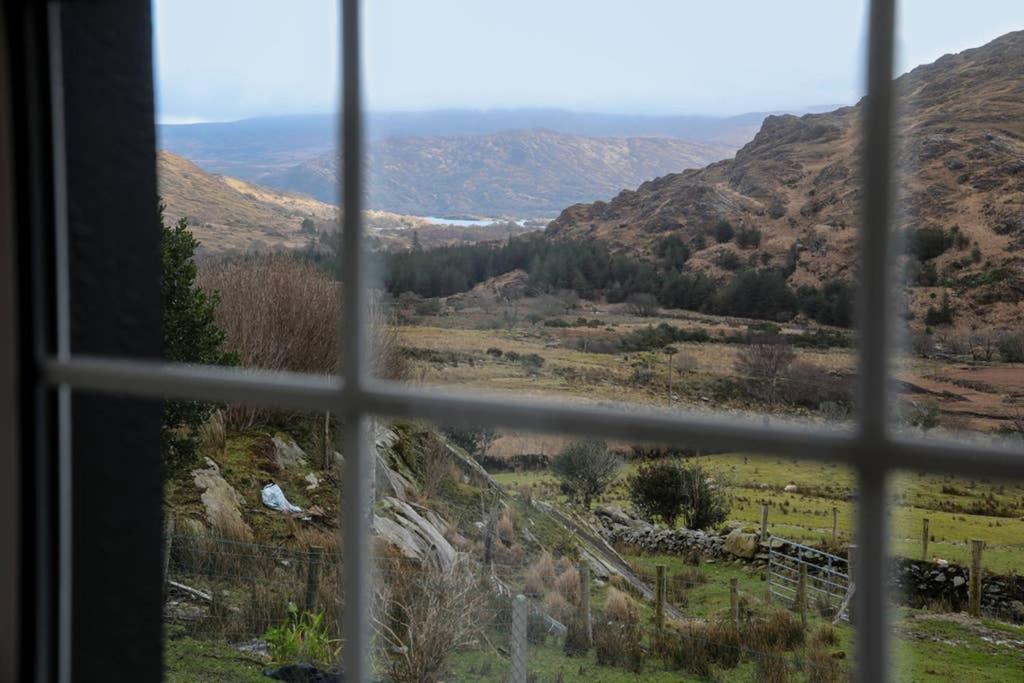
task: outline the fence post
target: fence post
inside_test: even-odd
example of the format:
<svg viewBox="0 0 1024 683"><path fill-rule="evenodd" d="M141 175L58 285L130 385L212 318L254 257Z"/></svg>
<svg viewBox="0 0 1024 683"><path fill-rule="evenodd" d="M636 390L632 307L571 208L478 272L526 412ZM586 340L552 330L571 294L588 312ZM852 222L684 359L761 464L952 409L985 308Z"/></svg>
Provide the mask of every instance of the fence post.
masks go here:
<svg viewBox="0 0 1024 683"><path fill-rule="evenodd" d="M332 453L333 449L331 444L329 432L330 420L330 412L329 410L324 413L323 445L322 464L322 469L326 470L330 470L332 466Z"/></svg>
<svg viewBox="0 0 1024 683"><path fill-rule="evenodd" d="M807 565L801 562L800 567L797 595L798 608L801 620L801 624L805 629L807 626Z"/></svg>
<svg viewBox="0 0 1024 683"><path fill-rule="evenodd" d="M590 593L591 585L589 564L585 561L581 561L579 570L581 587L580 602L581 617L583 621L583 626L586 637L586 642L588 649L593 646L593 638L591 608L591 597Z"/></svg>
<svg viewBox="0 0 1024 683"><path fill-rule="evenodd" d="M768 505L763 503L762 508L761 535L761 541L768 541Z"/></svg>
<svg viewBox="0 0 1024 683"><path fill-rule="evenodd" d="M982 540L971 539L971 566L969 578L969 612L971 616L977 617L980 612L981 593L982 583L982 551L984 543Z"/></svg>
<svg viewBox="0 0 1024 683"><path fill-rule="evenodd" d="M731 613L734 624L738 627L739 623L739 610L738 587L738 579L734 577L730 579L730 601Z"/></svg>
<svg viewBox="0 0 1024 683"><path fill-rule="evenodd" d="M165 528L163 567L163 581L162 585L163 593L166 596L169 577L169 567L172 547L172 543L175 526L174 518L169 516Z"/></svg>
<svg viewBox="0 0 1024 683"><path fill-rule="evenodd" d="M660 638L663 631L664 621L665 589L667 585L665 578L666 565L658 564L656 568L655 605L655 626Z"/></svg>
<svg viewBox="0 0 1024 683"><path fill-rule="evenodd" d="M307 567L307 577L305 599L305 608L307 612L314 612L316 605L319 591L320 577L320 567L321 557L323 549L313 545L309 550L309 557Z"/></svg>
<svg viewBox="0 0 1024 683"><path fill-rule="evenodd" d="M510 679L511 683L526 683L527 679L527 601L524 595L518 594L513 601L512 624L513 629L511 647L511 672Z"/></svg>
<svg viewBox="0 0 1024 683"><path fill-rule="evenodd" d="M927 561L928 559L928 547L930 538L929 527L929 518L923 518L922 545L922 560Z"/></svg>
<svg viewBox="0 0 1024 683"><path fill-rule="evenodd" d="M838 539L837 529L838 511L837 507L832 507L832 543L834 549ZM831 552L835 552L834 550Z"/></svg>

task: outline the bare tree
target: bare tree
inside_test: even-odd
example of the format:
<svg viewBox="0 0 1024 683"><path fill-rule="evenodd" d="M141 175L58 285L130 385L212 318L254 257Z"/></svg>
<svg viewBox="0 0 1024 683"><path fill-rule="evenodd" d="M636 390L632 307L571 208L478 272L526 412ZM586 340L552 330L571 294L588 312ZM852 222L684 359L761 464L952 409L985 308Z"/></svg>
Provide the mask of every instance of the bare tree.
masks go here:
<svg viewBox="0 0 1024 683"><path fill-rule="evenodd" d="M970 335L969 341L972 358L975 360L991 361L998 349L998 337L990 330L977 330Z"/></svg>
<svg viewBox="0 0 1024 683"><path fill-rule="evenodd" d="M657 300L654 295L647 293L636 293L628 296L627 303L630 311L635 315L642 317L648 317L654 314L659 306Z"/></svg>
<svg viewBox="0 0 1024 683"><path fill-rule="evenodd" d="M796 356L789 343L779 335L766 335L752 339L750 344L739 352L735 366L736 371L750 382L753 393L771 404L778 400L780 381Z"/></svg>

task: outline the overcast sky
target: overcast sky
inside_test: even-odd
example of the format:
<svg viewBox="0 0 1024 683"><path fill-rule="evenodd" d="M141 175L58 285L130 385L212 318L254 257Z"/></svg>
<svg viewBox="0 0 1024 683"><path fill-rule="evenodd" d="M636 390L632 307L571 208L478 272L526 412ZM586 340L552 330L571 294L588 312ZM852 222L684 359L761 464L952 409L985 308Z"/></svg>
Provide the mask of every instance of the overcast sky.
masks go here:
<svg viewBox="0 0 1024 683"><path fill-rule="evenodd" d="M853 103L861 94L866 3L861 0L515 0L367 0L365 18L366 81L368 104L371 109L414 110L452 107L483 108L555 107L589 111L660 114L733 114L753 111L796 110L811 106ZM255 116L333 111L338 95L338 0L154 0L158 118L163 122L237 119ZM899 71L948 53L976 46L1004 33L1024 28L1024 0L903 0L899 30Z"/></svg>

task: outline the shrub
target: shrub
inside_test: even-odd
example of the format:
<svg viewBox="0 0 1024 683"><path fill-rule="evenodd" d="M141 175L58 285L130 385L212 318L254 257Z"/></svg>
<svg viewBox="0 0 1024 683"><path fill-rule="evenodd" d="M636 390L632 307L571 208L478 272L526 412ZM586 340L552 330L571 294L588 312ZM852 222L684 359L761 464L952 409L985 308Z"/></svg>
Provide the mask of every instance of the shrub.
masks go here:
<svg viewBox="0 0 1024 683"><path fill-rule="evenodd" d="M832 657L828 650L819 644L806 648L803 664L804 672L807 683L838 683L845 679L838 661Z"/></svg>
<svg viewBox="0 0 1024 683"><path fill-rule="evenodd" d="M506 508L502 513L496 525L496 531L499 538L507 545L512 545L515 537L515 528L510 509Z"/></svg>
<svg viewBox="0 0 1024 683"><path fill-rule="evenodd" d="M929 306L924 317L925 324L929 326L934 326L952 324L954 319L954 311L948 293L944 293L940 308Z"/></svg>
<svg viewBox="0 0 1024 683"><path fill-rule="evenodd" d="M417 567L396 559L385 574L388 580L377 582L372 618L377 644L378 670L389 680L401 683L415 683L438 680L449 657L459 649L476 644L481 629L477 616L484 604L483 593L477 583L472 570L464 560L447 570L435 566Z"/></svg>
<svg viewBox="0 0 1024 683"><path fill-rule="evenodd" d="M614 666L623 667L635 672L641 671L643 667L644 653L639 625L635 623L625 623L605 618L598 615L593 624L593 635L595 652L597 663L602 666Z"/></svg>
<svg viewBox="0 0 1024 683"><path fill-rule="evenodd" d="M779 382L795 358L795 354L789 344L782 337L775 335L766 335L752 341L750 345L739 351L735 370L749 382L753 394L772 404L779 398Z"/></svg>
<svg viewBox="0 0 1024 683"><path fill-rule="evenodd" d="M778 650L791 650L804 642L804 629L800 622L790 611L783 609L777 609L770 612L766 618L753 620L747 625L746 641L749 647L762 652L766 652Z"/></svg>
<svg viewBox="0 0 1024 683"><path fill-rule="evenodd" d="M678 633L662 639L658 644L658 649L668 665L674 669L688 672L700 678L706 678L710 676L713 662L710 645L707 635L707 624L700 622L688 622L679 626Z"/></svg>
<svg viewBox="0 0 1024 683"><path fill-rule="evenodd" d="M925 431L933 428L939 426L941 419L941 415L939 407L937 403L933 401L917 402L908 402L901 404L899 414L900 418L904 423L913 427L918 427Z"/></svg>
<svg viewBox="0 0 1024 683"><path fill-rule="evenodd" d="M833 376L827 371L820 367L810 363L802 362L795 362L786 370L781 395L789 403L814 409L826 402L831 402L839 404L848 403L850 399L847 388L844 381Z"/></svg>
<svg viewBox="0 0 1024 683"><path fill-rule="evenodd" d="M646 519L659 519L672 528L677 518L681 515L687 528L704 529L722 522L728 514L729 506L727 498L710 484L703 470L698 466L685 466L671 462L662 462L642 466L629 481L630 500L640 515Z"/></svg>
<svg viewBox="0 0 1024 683"><path fill-rule="evenodd" d="M288 603L289 618L287 623L269 627L262 638L267 642L271 657L276 663L293 663L297 662L310 663L333 664L340 653L340 641L330 637L323 613L299 612L295 603Z"/></svg>
<svg viewBox="0 0 1024 683"><path fill-rule="evenodd" d="M998 347L1000 354L1005 362L1010 362L1015 363L1024 362L1024 334L1006 334L1001 336L998 343Z"/></svg>
<svg viewBox="0 0 1024 683"><path fill-rule="evenodd" d="M927 261L940 255L953 246L955 240L953 234L942 229L928 227L930 228L910 229L906 230L904 234L906 251L921 261Z"/></svg>
<svg viewBox="0 0 1024 683"><path fill-rule="evenodd" d="M523 368L530 374L537 374L546 360L541 355L534 353L520 355L518 359Z"/></svg>
<svg viewBox="0 0 1024 683"><path fill-rule="evenodd" d="M729 221L725 219L719 220L714 229L714 237L718 243L726 243L733 239L735 232Z"/></svg>
<svg viewBox="0 0 1024 683"><path fill-rule="evenodd" d="M497 431L492 427L459 427L449 426L442 428L442 432L446 438L465 450L467 454L477 459L481 459L497 437Z"/></svg>
<svg viewBox="0 0 1024 683"><path fill-rule="evenodd" d="M756 680L760 683L787 683L790 679L790 667L783 653L777 649L758 651L755 661Z"/></svg>
<svg viewBox="0 0 1024 683"><path fill-rule="evenodd" d="M715 264L724 269L731 271L736 271L741 267L742 263L738 254L730 250L726 250L721 252L715 257Z"/></svg>
<svg viewBox="0 0 1024 683"><path fill-rule="evenodd" d="M545 598L543 603L545 611L552 617L563 623L567 623L573 614L573 609L566 599L559 592L550 592Z"/></svg>
<svg viewBox="0 0 1024 683"><path fill-rule="evenodd" d="M627 299L627 304L630 311L635 315L642 317L648 317L652 315L657 311L658 305L658 300L653 294L647 293L636 293L630 295Z"/></svg>
<svg viewBox="0 0 1024 683"><path fill-rule="evenodd" d="M578 571L575 567L571 566L561 572L556 578L554 584L555 590L568 602L574 605L578 604L580 592L580 576Z"/></svg>
<svg viewBox="0 0 1024 683"><path fill-rule="evenodd" d="M585 508L589 509L593 498L603 492L616 478L622 464L618 456L608 450L607 444L603 440L591 439L573 441L553 459L550 466L553 473L576 499L577 497Z"/></svg>
<svg viewBox="0 0 1024 683"><path fill-rule="evenodd" d="M630 624L637 623L639 619L639 613L636 605L629 596L613 587L609 587L607 592L604 611L605 615L608 619L622 623Z"/></svg>
<svg viewBox="0 0 1024 683"><path fill-rule="evenodd" d="M762 232L753 226L748 228L741 228L736 235L736 244L741 247L746 248L751 247L755 248L760 246L762 238Z"/></svg>

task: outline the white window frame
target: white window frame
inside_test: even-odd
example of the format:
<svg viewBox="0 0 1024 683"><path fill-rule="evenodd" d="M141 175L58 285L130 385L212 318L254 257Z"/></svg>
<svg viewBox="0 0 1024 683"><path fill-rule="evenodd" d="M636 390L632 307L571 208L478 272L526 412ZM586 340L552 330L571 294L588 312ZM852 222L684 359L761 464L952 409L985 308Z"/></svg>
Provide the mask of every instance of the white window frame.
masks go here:
<svg viewBox="0 0 1024 683"><path fill-rule="evenodd" d="M366 274L361 205L363 139L359 0L340 0L342 7L342 117L344 222L340 266L348 284L340 294L343 314L338 326L342 347L341 378L81 356L67 352L67 306L58 307L58 354L41 362L45 384L62 392L81 390L147 398L194 399L313 411L331 410L347 424L342 445L347 465L342 494L345 605L342 623L345 635L344 664L348 681L370 681L368 606L370 566L368 515L369 498L367 420L374 415L431 420L440 423L588 434L607 438L682 443L695 447L798 457L809 460L843 463L856 470L859 494L856 521L856 667L858 681L888 680L890 643L888 584L888 474L897 469L927 470L965 475L1019 477L1024 473L1018 448L921 439L891 432L889 370L894 328L890 297L895 279L891 233L893 194L893 69L895 0L870 0L866 100L863 123L865 138L863 223L861 233L862 282L858 299L859 371L855 428L847 431L635 408L615 409L411 386L372 378L367 369L363 330L367 299ZM57 244L67 246L67 236L58 222ZM58 424L71 424L65 413ZM67 291L57 294L66 303Z"/></svg>

